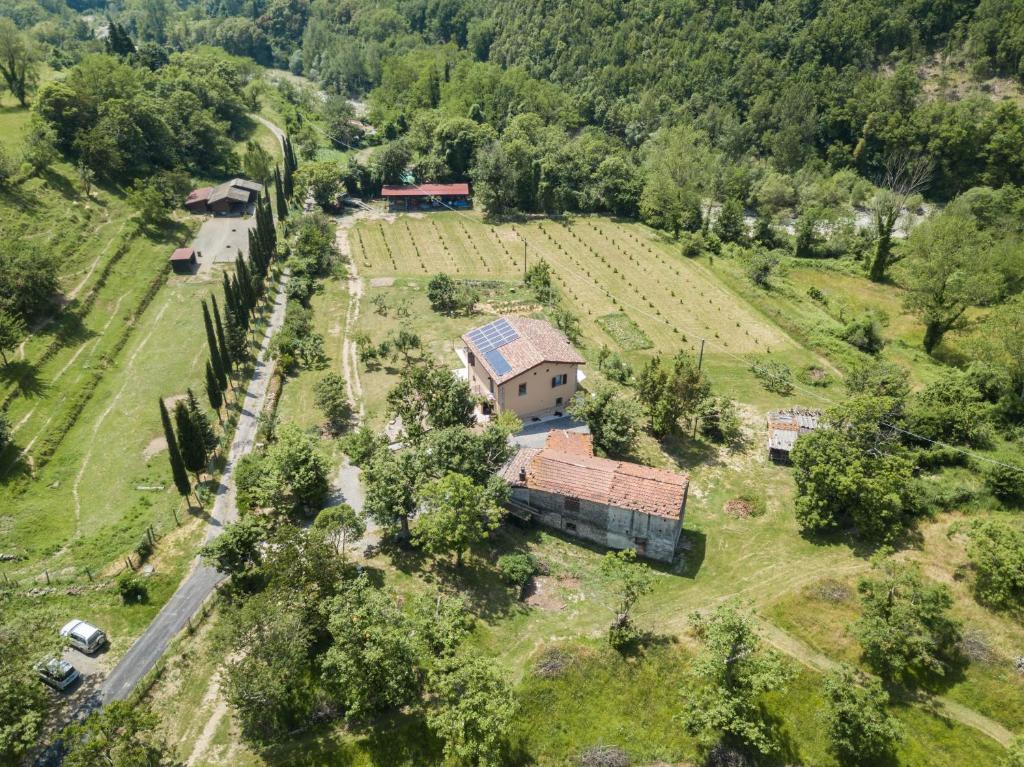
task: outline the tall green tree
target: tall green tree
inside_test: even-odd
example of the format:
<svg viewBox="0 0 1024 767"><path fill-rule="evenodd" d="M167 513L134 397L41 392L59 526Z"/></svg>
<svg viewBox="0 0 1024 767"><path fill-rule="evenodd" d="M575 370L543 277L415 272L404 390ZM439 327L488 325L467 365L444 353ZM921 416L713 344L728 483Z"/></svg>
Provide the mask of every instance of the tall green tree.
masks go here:
<svg viewBox="0 0 1024 767"><path fill-rule="evenodd" d="M476 484L467 476L449 472L444 477L430 481L422 488L419 497L421 508L412 531L412 541L433 556L454 553L456 566L461 566L464 555L471 546L488 538L491 532L499 525L502 515L489 489Z"/></svg>
<svg viewBox="0 0 1024 767"><path fill-rule="evenodd" d="M925 323L923 346L926 352L931 353L947 333L966 326L966 312L971 308L988 304L1000 296L1005 279L992 258L992 239L987 233L979 230L973 217L957 213L945 213L933 217L916 228L906 243L906 256L902 264L901 279L907 291L905 299L905 306Z"/></svg>
<svg viewBox="0 0 1024 767"><path fill-rule="evenodd" d="M355 718L399 707L417 700L421 694L422 682L419 671L417 650L408 619L387 590L374 588L364 574L343 584L339 594L325 606L332 643L324 655L322 663L324 683L344 709L347 718Z"/></svg>
<svg viewBox="0 0 1024 767"><path fill-rule="evenodd" d="M767 693L784 691L792 675L789 669L774 651L764 649L750 617L742 612L735 603L729 602L706 614L694 613L690 619L692 630L702 648L689 673L690 685L686 695L682 721L688 733L698 737L700 743L706 750L720 742L730 746L748 747L769 755L778 749L762 713L762 702Z"/></svg>
<svg viewBox="0 0 1024 767"><path fill-rule="evenodd" d="M594 439L594 443L610 454L617 455L627 454L635 447L640 431L642 412L639 403L630 396L625 395L622 389L609 383L602 383L595 386L592 392L578 391L571 400L567 409L571 415L587 424Z"/></svg>
<svg viewBox="0 0 1024 767"><path fill-rule="evenodd" d="M858 584L863 612L852 628L861 645L863 657L870 667L886 680L905 681L929 675L943 676L957 656L956 646L960 638L960 623L949 614L953 601L949 588L943 584L925 582L918 565L901 563L882 555L873 560L875 576L861 579Z"/></svg>
<svg viewBox="0 0 1024 767"><path fill-rule="evenodd" d="M893 234L911 196L923 190L928 184L932 171L932 164L925 158L913 157L904 153L891 155L886 163L884 178L870 205L876 236L875 250L870 265L869 274L872 281L881 282L888 276L888 270L893 261Z"/></svg>
<svg viewBox="0 0 1024 767"><path fill-rule="evenodd" d="M667 369L660 357L650 359L637 380L637 396L647 411L653 433L661 438L680 431L682 418L695 415L703 401L710 396L711 388L710 383L698 367L692 356L682 350L672 359Z"/></svg>
<svg viewBox="0 0 1024 767"><path fill-rule="evenodd" d="M62 740L67 750L62 763L68 767L95 767L100 764L112 767L153 767L162 763L170 756L161 741L154 736L159 718L146 707L137 703L125 701L115 701L91 713L83 720L67 727L64 732Z"/></svg>
<svg viewBox="0 0 1024 767"><path fill-rule="evenodd" d="M23 107L27 106L29 92L38 84L40 60L34 45L27 35L19 31L13 20L0 16L0 74L7 88Z"/></svg>
<svg viewBox="0 0 1024 767"><path fill-rule="evenodd" d="M348 426L352 416L352 407L348 397L346 382L342 376L332 371L328 373L314 385L314 403L325 416L331 433L336 434L341 432Z"/></svg>
<svg viewBox="0 0 1024 767"><path fill-rule="evenodd" d="M227 390L228 381L224 363L221 358L216 334L208 307L204 299L201 303L209 351L210 364L216 377L217 383L221 391Z"/></svg>
<svg viewBox="0 0 1024 767"><path fill-rule="evenodd" d="M895 746L904 736L904 731L899 721L887 711L889 695L878 681L845 665L826 677L824 687L826 707L821 716L828 735L831 749L839 758L842 764L858 765L875 764L891 753Z"/></svg>
<svg viewBox="0 0 1024 767"><path fill-rule="evenodd" d="M365 534L366 525L361 515L349 505L344 503L321 510L314 523L314 527L323 531L330 541L344 554L347 542L351 540L357 540Z"/></svg>
<svg viewBox="0 0 1024 767"><path fill-rule="evenodd" d="M505 764L517 706L511 685L494 662L480 657L446 659L431 675L429 684L432 704L427 713L427 725L444 742L444 754L450 762L485 767L500 767Z"/></svg>
<svg viewBox="0 0 1024 767"><path fill-rule="evenodd" d="M211 364L208 360L205 369L205 389L209 403L216 412L219 422L223 424L223 420L221 412L221 408L224 402L223 395Z"/></svg>
<svg viewBox="0 0 1024 767"><path fill-rule="evenodd" d="M646 564L637 562L635 550L628 549L617 552L607 552L601 562L600 573L615 599L614 613L615 617L609 629L609 643L617 649L624 648L640 637L632 621L632 611L637 601L643 596L650 592L654 584L653 574Z"/></svg>
<svg viewBox="0 0 1024 767"><path fill-rule="evenodd" d="M973 520L962 529L967 538L967 556L975 575L974 592L980 602L1001 609L1010 609L1024 605L1024 528L1011 522L994 519Z"/></svg>
<svg viewBox="0 0 1024 767"><path fill-rule="evenodd" d="M173 480L176 488L181 496L187 498L191 492L191 483L189 479L186 466L179 448L179 442L175 434L170 417L163 399L159 398L159 402L161 417L165 440L167 444L169 462L171 467Z"/></svg>
<svg viewBox="0 0 1024 767"><path fill-rule="evenodd" d="M0 626L0 760L5 764L16 765L38 743L51 703L44 687L40 683L33 667L44 647L40 647L40 635L23 624L21 620L7 620L14 617L8 612Z"/></svg>
<svg viewBox="0 0 1024 767"><path fill-rule="evenodd" d="M230 374L235 366L235 361L232 356L228 347L224 327L218 305L215 296L211 296L212 311L217 340L217 344L225 374Z"/></svg>
<svg viewBox="0 0 1024 767"><path fill-rule="evenodd" d="M285 220L288 215L288 205L280 170L280 166L275 166L274 173L274 181L277 209L277 215L280 220Z"/></svg>
<svg viewBox="0 0 1024 767"><path fill-rule="evenodd" d="M203 434L195 420L189 407L185 400L179 400L175 406L174 416L179 449L184 465L194 476L198 485L200 478L200 473L206 469L208 455L206 441Z"/></svg>
<svg viewBox="0 0 1024 767"><path fill-rule="evenodd" d="M467 383L458 379L446 368L432 362L406 366L401 373L399 381L388 394L387 399L390 413L401 417L403 427L411 442L417 443L428 429L459 425L468 426L472 424L475 404Z"/></svg>
<svg viewBox="0 0 1024 767"><path fill-rule="evenodd" d="M399 528L402 540L408 541L410 537L410 519L418 512L418 488L424 478L424 471L420 457L415 450L404 450L396 453L389 450L378 450L364 467L363 478L366 489L364 505L364 512L378 524L388 530Z"/></svg>

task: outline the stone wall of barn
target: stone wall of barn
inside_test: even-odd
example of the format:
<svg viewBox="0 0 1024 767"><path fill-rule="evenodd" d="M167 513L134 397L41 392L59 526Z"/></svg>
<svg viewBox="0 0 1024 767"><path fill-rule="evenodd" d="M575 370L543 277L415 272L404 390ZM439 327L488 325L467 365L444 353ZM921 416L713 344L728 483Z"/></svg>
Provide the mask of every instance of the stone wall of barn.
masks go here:
<svg viewBox="0 0 1024 767"><path fill-rule="evenodd" d="M592 543L618 550L634 547L639 555L658 561L671 562L674 557L682 525L682 519L671 519L584 500L578 501L579 509L567 508L564 496L520 487L512 489L512 499L532 508L539 523Z"/></svg>

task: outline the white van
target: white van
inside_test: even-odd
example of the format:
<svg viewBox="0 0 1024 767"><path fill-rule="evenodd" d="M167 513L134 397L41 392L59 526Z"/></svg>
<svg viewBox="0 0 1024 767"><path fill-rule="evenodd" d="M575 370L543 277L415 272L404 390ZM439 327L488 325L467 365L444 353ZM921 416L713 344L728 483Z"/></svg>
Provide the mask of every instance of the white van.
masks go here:
<svg viewBox="0 0 1024 767"><path fill-rule="evenodd" d="M105 633L96 627L82 620L72 620L63 627L60 632L61 637L67 638L71 646L86 654L93 654L106 643L107 639Z"/></svg>

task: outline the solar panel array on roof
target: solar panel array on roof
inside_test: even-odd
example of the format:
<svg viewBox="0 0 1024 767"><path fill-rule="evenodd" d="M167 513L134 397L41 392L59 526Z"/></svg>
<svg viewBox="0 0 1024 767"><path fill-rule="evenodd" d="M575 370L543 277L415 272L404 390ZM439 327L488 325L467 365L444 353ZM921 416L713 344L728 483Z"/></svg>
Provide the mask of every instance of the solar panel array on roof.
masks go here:
<svg viewBox="0 0 1024 767"><path fill-rule="evenodd" d="M486 356L487 353L519 338L518 334L512 326L503 317L486 325L471 331L468 336L479 351ZM502 375L496 368L495 373ZM502 362L506 364L503 357Z"/></svg>
<svg viewBox="0 0 1024 767"><path fill-rule="evenodd" d="M497 376L503 376L510 372L512 368L498 349L492 349L484 353L484 356Z"/></svg>

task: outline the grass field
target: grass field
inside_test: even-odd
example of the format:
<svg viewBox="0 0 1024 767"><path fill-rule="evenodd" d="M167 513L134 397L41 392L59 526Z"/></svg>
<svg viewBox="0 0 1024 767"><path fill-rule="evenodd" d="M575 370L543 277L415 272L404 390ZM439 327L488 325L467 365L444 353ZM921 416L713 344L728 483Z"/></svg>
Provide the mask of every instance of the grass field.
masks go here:
<svg viewBox="0 0 1024 767"><path fill-rule="evenodd" d="M0 395L14 430L14 444L0 456L0 552L15 558L0 564L4 576L18 583L5 607L42 615L57 629L72 613L95 620L112 636L110 659L121 654L175 589L199 541L202 517L186 515L171 481L157 405L158 398L183 395L190 386L204 403L203 374L207 351L199 300L215 292L220 297L220 270L193 276L169 275L167 259L171 249L188 243L200 222L180 211L159 232L140 233L133 213L118 189L97 187L86 198L72 166L61 161L43 175L0 190L0 234L6 242L26 241L57 257L63 299L51 317L39 323L8 365L0 367ZM162 539L151 557L150 603L125 608L109 581L151 528ZM0 139L17 147L27 121L27 110L12 108L6 99L0 106Z"/></svg>

